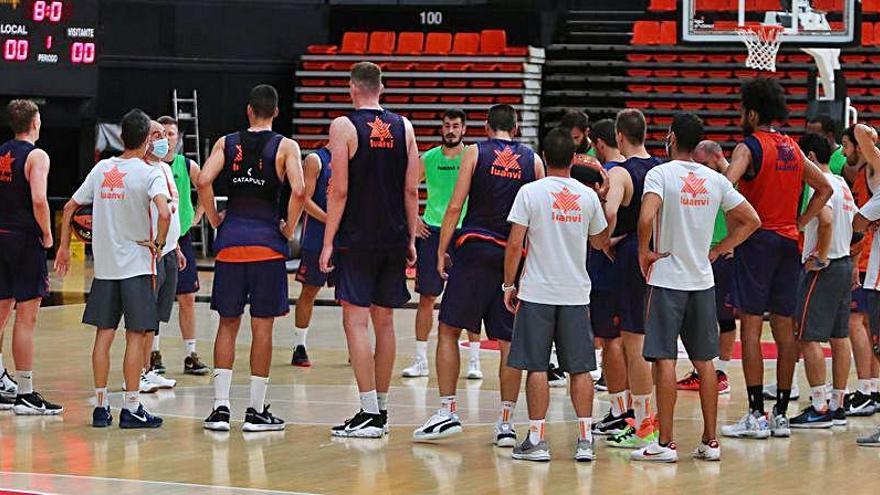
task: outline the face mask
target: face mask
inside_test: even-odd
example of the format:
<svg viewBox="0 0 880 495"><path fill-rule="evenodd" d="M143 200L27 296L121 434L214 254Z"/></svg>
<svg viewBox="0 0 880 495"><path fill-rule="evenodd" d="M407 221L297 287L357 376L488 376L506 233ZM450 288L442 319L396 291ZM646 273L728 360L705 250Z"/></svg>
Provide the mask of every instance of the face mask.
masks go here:
<svg viewBox="0 0 880 495"><path fill-rule="evenodd" d="M152 155L155 157L160 159L165 157L168 153L169 149L169 142L167 138L162 138L152 142Z"/></svg>
<svg viewBox="0 0 880 495"><path fill-rule="evenodd" d="M665 147L666 155L671 158L671 141L668 137L665 142Z"/></svg>

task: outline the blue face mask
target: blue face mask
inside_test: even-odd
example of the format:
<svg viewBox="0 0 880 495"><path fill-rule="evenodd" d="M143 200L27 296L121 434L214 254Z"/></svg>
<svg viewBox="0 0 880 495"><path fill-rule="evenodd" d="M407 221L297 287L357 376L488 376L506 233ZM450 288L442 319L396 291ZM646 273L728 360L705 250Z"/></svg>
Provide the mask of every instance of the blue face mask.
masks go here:
<svg viewBox="0 0 880 495"><path fill-rule="evenodd" d="M164 158L168 153L169 149L169 142L167 138L162 138L152 142L152 155L157 158L160 159Z"/></svg>

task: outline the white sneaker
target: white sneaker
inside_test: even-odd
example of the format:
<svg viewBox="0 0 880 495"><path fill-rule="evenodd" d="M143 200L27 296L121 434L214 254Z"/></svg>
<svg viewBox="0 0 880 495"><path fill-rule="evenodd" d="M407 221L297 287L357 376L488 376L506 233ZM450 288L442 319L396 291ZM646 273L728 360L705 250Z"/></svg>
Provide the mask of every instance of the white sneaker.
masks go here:
<svg viewBox="0 0 880 495"><path fill-rule="evenodd" d="M722 432L723 436L737 438L766 439L770 437L771 433L770 427L766 417L759 413L748 412L735 424L722 426Z"/></svg>
<svg viewBox="0 0 880 495"><path fill-rule="evenodd" d="M462 432L462 426L459 418L457 414L447 412L443 410L438 410L424 425L414 430L412 435L413 441L417 442L439 440L463 433Z"/></svg>
<svg viewBox="0 0 880 495"><path fill-rule="evenodd" d="M151 370L144 375L144 378L149 382L157 386L161 389L170 389L174 388L176 384L176 380L172 379L165 378L160 375L155 371Z"/></svg>
<svg viewBox="0 0 880 495"><path fill-rule="evenodd" d="M146 379L146 375L142 373L140 376L139 385L139 392L145 394L154 393L158 391L160 387ZM125 382L123 382L123 390L127 390Z"/></svg>
<svg viewBox="0 0 880 495"><path fill-rule="evenodd" d="M763 395L765 399L774 400L776 399L777 389L778 388L776 383L772 383L764 386L763 391ZM796 400L800 398L799 389L797 383L793 383L790 396L790 400Z"/></svg>
<svg viewBox="0 0 880 495"><path fill-rule="evenodd" d="M428 361L417 356L416 356L413 361L412 365L402 371L402 376L407 378L424 377L429 377Z"/></svg>
<svg viewBox="0 0 880 495"><path fill-rule="evenodd" d="M516 433L512 423L508 422L499 422L501 421L495 423L494 432L494 444L499 447L504 447L511 448L516 446Z"/></svg>
<svg viewBox="0 0 880 495"><path fill-rule="evenodd" d="M479 358L472 358L469 360L469 364L467 372L467 379L475 380L479 380L483 378L483 374L481 370L481 364Z"/></svg>
<svg viewBox="0 0 880 495"><path fill-rule="evenodd" d="M9 398L15 398L17 394L18 388L17 384L8 373L8 370L4 369L2 373L0 373L0 395Z"/></svg>
<svg viewBox="0 0 880 495"><path fill-rule="evenodd" d="M770 413L769 428L773 437L781 438L790 437L791 435L791 428L788 420L785 415Z"/></svg>
<svg viewBox="0 0 880 495"><path fill-rule="evenodd" d="M677 447L675 442L670 442L665 448L655 441L641 449L631 452L629 460L636 461L667 463L674 463L678 461Z"/></svg>
<svg viewBox="0 0 880 495"><path fill-rule="evenodd" d="M721 453L720 445L717 440L712 439L708 444L700 442L699 446L692 452L692 458L708 461L720 461Z"/></svg>

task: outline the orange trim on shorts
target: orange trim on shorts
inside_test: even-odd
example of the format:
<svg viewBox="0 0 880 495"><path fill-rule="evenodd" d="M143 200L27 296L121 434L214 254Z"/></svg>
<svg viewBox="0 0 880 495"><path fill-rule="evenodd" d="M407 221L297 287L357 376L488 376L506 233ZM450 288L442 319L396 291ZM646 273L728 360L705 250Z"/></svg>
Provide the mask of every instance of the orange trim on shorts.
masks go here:
<svg viewBox="0 0 880 495"><path fill-rule="evenodd" d="M811 300L812 295L818 279L819 272L814 272L813 280L810 282L810 286L805 299L797 336L799 341L803 335L806 322L806 318Z"/></svg>
<svg viewBox="0 0 880 495"><path fill-rule="evenodd" d="M263 261L282 260L287 259L284 255L268 247L262 246L236 246L222 249L218 254L216 258L217 261L232 263L259 262Z"/></svg>

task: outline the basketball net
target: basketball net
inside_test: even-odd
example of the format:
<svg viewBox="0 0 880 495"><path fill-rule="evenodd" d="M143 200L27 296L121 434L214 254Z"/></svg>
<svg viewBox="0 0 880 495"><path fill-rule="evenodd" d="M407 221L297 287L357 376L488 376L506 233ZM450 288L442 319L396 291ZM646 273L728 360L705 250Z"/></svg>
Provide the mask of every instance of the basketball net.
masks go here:
<svg viewBox="0 0 880 495"><path fill-rule="evenodd" d="M736 31L748 49L748 56L745 62L746 67L759 70L765 71L776 72L776 66L775 65L777 53L781 45L780 35L784 29L782 26L774 25L757 25L755 26L744 26L738 27Z"/></svg>

